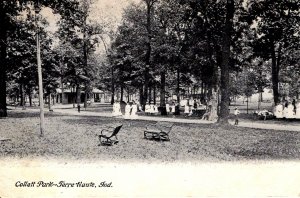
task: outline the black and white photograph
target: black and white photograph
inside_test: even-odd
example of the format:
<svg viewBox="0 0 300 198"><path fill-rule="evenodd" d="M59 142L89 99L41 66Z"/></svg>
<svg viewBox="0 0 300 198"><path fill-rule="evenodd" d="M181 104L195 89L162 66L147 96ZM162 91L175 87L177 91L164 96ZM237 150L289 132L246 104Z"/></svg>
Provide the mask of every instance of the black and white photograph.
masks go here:
<svg viewBox="0 0 300 198"><path fill-rule="evenodd" d="M200 197L300 197L300 0L0 0L0 198L13 197Z"/></svg>

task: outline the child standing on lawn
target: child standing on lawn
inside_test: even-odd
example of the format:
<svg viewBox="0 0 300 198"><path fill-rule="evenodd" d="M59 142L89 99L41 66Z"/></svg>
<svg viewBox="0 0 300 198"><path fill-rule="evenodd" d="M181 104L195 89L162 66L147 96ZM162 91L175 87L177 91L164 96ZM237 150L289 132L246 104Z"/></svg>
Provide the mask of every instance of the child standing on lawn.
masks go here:
<svg viewBox="0 0 300 198"><path fill-rule="evenodd" d="M240 112L237 107L236 107L234 111L235 119L235 124L233 125L238 125L238 116L240 113Z"/></svg>

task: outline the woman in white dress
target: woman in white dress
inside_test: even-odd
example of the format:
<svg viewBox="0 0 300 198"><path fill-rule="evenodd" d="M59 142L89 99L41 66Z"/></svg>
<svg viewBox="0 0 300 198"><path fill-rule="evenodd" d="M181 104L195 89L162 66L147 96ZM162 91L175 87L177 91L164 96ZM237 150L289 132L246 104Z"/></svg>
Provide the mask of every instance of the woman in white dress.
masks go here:
<svg viewBox="0 0 300 198"><path fill-rule="evenodd" d="M189 107L188 102L185 104L184 113L186 116L189 115L190 111L190 105Z"/></svg>
<svg viewBox="0 0 300 198"><path fill-rule="evenodd" d="M279 102L275 108L274 113L274 114L277 119L279 119L283 118L283 105L280 103Z"/></svg>
<svg viewBox="0 0 300 198"><path fill-rule="evenodd" d="M152 101L150 104L150 114L154 114L155 113L155 109L154 104Z"/></svg>
<svg viewBox="0 0 300 198"><path fill-rule="evenodd" d="M129 119L131 114L132 108L132 107L128 102L125 107L125 113L124 117L125 119Z"/></svg>
<svg viewBox="0 0 300 198"><path fill-rule="evenodd" d="M194 108L194 106L190 106L189 112L190 110L189 116L192 116Z"/></svg>
<svg viewBox="0 0 300 198"><path fill-rule="evenodd" d="M176 107L175 102L173 102L171 106L171 112L174 116L175 112L175 105Z"/></svg>
<svg viewBox="0 0 300 198"><path fill-rule="evenodd" d="M116 101L113 105L112 116L116 116L117 112L117 103Z"/></svg>
<svg viewBox="0 0 300 198"><path fill-rule="evenodd" d="M300 100L298 100L296 104L296 113L295 117L296 119L300 119Z"/></svg>
<svg viewBox="0 0 300 198"><path fill-rule="evenodd" d="M136 103L133 101L133 103L130 117L132 119L136 119L138 117L137 112L138 108Z"/></svg>
<svg viewBox="0 0 300 198"><path fill-rule="evenodd" d="M287 108L287 112L286 117L287 119L291 119L295 118L294 106L290 103L289 103Z"/></svg>
<svg viewBox="0 0 300 198"><path fill-rule="evenodd" d="M153 105L153 110L154 114L158 114L159 113L157 105Z"/></svg>
<svg viewBox="0 0 300 198"><path fill-rule="evenodd" d="M168 115L170 112L170 106L167 102L166 107L166 111Z"/></svg>
<svg viewBox="0 0 300 198"><path fill-rule="evenodd" d="M145 113L148 114L151 112L150 107L149 103L148 105L147 103L145 106Z"/></svg>
<svg viewBox="0 0 300 198"><path fill-rule="evenodd" d="M121 116L122 115L120 105L120 104L118 101L113 104L113 109L112 116Z"/></svg>

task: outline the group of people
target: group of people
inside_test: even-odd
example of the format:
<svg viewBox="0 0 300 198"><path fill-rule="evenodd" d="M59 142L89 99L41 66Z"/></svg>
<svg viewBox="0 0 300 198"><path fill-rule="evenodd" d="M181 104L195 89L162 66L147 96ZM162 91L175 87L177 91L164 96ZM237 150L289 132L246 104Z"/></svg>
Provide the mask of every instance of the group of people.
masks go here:
<svg viewBox="0 0 300 198"><path fill-rule="evenodd" d="M298 100L297 104L296 102L295 98L292 102L286 101L283 103L278 103L274 108L274 116L279 119L283 118L290 119L300 119L300 100Z"/></svg>
<svg viewBox="0 0 300 198"><path fill-rule="evenodd" d="M198 109L201 105L202 104L198 101L194 100L192 102L189 100L188 99L184 107L184 114L187 116L191 116L193 114L193 110L196 109Z"/></svg>
<svg viewBox="0 0 300 198"><path fill-rule="evenodd" d="M176 101L172 101L171 105L170 103L167 103L166 106L166 110L167 114L175 114L176 108L177 105L178 107L178 103Z"/></svg>
<svg viewBox="0 0 300 198"><path fill-rule="evenodd" d="M121 110L121 106L120 101L119 103L118 101L113 104L113 108L112 115L115 117L122 116L126 119L135 119L139 116L137 114L138 110L138 106L135 102L135 101L128 103L125 105L125 112L124 117L122 112Z"/></svg>
<svg viewBox="0 0 300 198"><path fill-rule="evenodd" d="M113 105L112 117L113 116L115 117L122 116L126 119L136 119L138 116L137 111L142 111L141 106L134 101L130 102L127 103L123 102L116 101ZM201 103L200 103L195 100L191 100L193 101L187 101L185 105L184 111L184 115L185 113L187 117L193 114L193 110L196 109L201 106ZM167 114L176 115L176 107L179 111L179 102L178 104L176 100L174 100L166 104L166 112ZM159 110L156 104L152 101L145 105L145 112L146 114L151 115L158 114ZM123 103L124 103L125 107L125 111L124 108Z"/></svg>
<svg viewBox="0 0 300 198"><path fill-rule="evenodd" d="M148 114L152 115L153 114L158 114L159 113L157 105L156 106L152 100L151 102L145 105L145 113Z"/></svg>

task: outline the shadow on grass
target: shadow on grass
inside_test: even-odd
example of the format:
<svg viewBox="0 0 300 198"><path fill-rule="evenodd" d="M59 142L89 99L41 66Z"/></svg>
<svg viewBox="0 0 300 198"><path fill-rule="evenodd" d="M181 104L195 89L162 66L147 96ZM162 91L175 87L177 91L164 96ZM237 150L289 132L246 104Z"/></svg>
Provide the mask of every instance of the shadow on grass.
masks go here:
<svg viewBox="0 0 300 198"><path fill-rule="evenodd" d="M136 127L143 127L148 124L151 123L155 123L155 121L151 121L135 120L127 120L115 118L106 117L88 116L84 116L77 119L65 119L64 121L69 124L89 125L95 125L99 126L108 125L117 125L121 123L127 126Z"/></svg>
<svg viewBox="0 0 300 198"><path fill-rule="evenodd" d="M25 111L8 111L8 115L6 119L15 118L28 118L39 117L40 115L40 113L39 112L35 112L29 111L23 110ZM59 117L68 116L60 113L58 113L45 111L44 113L45 117Z"/></svg>
<svg viewBox="0 0 300 198"><path fill-rule="evenodd" d="M276 137L270 137L260 140L259 140L251 145L246 146L237 148L231 147L226 148L225 151L228 155L234 156L238 158L243 158L247 160L300 160L300 153L298 141L299 139L299 135L295 133L288 134L284 133L278 133Z"/></svg>
<svg viewBox="0 0 300 198"><path fill-rule="evenodd" d="M262 161L283 160L300 160L300 132L281 131L235 127L230 125L226 126L222 126L214 124L198 124L178 123L171 129L169 142L149 141L144 139L143 131L148 123L154 123L153 121L127 120L112 118L89 116L65 116L60 114L47 112L46 125L47 129L44 137L38 138L34 128L37 126L30 122L32 117L38 117L40 112L11 112L11 120L3 120L3 131L0 130L0 136L11 138L12 141L0 143L0 158L11 157L24 158L41 157L47 159L78 160L91 161L100 159L119 162L123 161L170 162L220 162L262 160ZM108 147L98 147L99 141L96 135L104 125L114 126L121 123L125 124L118 135L119 144ZM17 122L13 118L24 118L23 122Z"/></svg>

